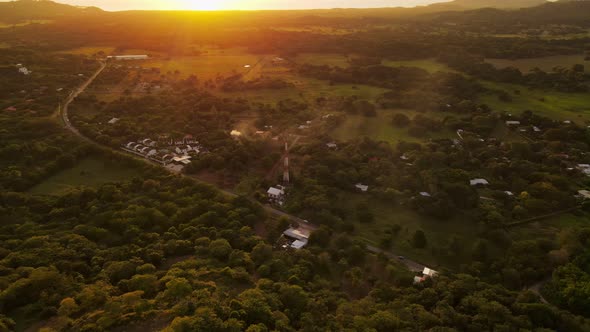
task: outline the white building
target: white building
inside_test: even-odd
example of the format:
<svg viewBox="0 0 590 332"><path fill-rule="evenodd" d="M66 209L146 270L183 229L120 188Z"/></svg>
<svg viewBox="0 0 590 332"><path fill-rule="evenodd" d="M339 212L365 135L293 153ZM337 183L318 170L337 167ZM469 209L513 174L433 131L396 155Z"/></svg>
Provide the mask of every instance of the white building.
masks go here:
<svg viewBox="0 0 590 332"><path fill-rule="evenodd" d="M364 185L364 184L359 183L355 185L355 188L361 191L362 192L367 192L369 188L369 186L368 185Z"/></svg>
<svg viewBox="0 0 590 332"><path fill-rule="evenodd" d="M32 71L30 71L25 67L20 67L19 69L19 73L21 73L25 75L28 75L32 73Z"/></svg>
<svg viewBox="0 0 590 332"><path fill-rule="evenodd" d="M480 178L476 179L474 179L470 180L470 184L471 186L484 185L489 185L489 183L486 179Z"/></svg>
<svg viewBox="0 0 590 332"><path fill-rule="evenodd" d="M114 124L116 123L121 119L117 118L113 118L107 122L109 123L107 124Z"/></svg>
<svg viewBox="0 0 590 332"><path fill-rule="evenodd" d="M425 267L423 271L423 275L431 278L436 276L437 274L438 276L438 272L427 267Z"/></svg>
<svg viewBox="0 0 590 332"><path fill-rule="evenodd" d="M270 200L279 202L282 201L285 195L284 189L282 188L280 188L270 187L267 192L268 196Z"/></svg>
<svg viewBox="0 0 590 332"><path fill-rule="evenodd" d="M578 164L577 167L581 172L588 176L590 176L590 164Z"/></svg>
<svg viewBox="0 0 590 332"><path fill-rule="evenodd" d="M283 232L283 236L292 242L290 243L290 247L294 249L300 249L306 246L308 242L310 234L309 230L305 229L295 228L290 228Z"/></svg>
<svg viewBox="0 0 590 332"><path fill-rule="evenodd" d="M586 200L590 199L590 191L588 190L579 190L578 193L579 196L585 200Z"/></svg>
<svg viewBox="0 0 590 332"><path fill-rule="evenodd" d="M521 124L521 122L519 121L512 121L508 120L510 121L506 121L506 125L511 126L517 126Z"/></svg>

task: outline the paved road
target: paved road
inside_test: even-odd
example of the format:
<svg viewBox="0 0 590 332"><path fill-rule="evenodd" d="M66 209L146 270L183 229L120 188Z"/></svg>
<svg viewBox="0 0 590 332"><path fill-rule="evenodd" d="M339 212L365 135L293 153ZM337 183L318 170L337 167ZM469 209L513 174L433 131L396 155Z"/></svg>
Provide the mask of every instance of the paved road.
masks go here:
<svg viewBox="0 0 590 332"><path fill-rule="evenodd" d="M100 68L85 82L78 88L71 93L60 110L60 114L65 127L77 136L87 142L107 148L116 153L121 153L120 151L110 147L104 146L81 134L71 123L68 116L68 107L75 99L79 95L87 88L106 67L106 62L101 62ZM388 257L396 260L407 266L410 271L421 272L425 266L419 263L406 258L402 259L397 255L392 252L385 251L373 246L367 245L367 250L374 253L383 253ZM269 205L263 205L263 207L268 213L278 217L283 217L297 223L303 227L307 228L316 229L316 225L311 224L307 221L277 209ZM234 192L220 188L216 186L216 188L228 197L238 197L239 195ZM133 156L138 159L151 164L161 166L147 159ZM211 185L215 185L204 181L193 176L189 176L198 182ZM181 174L181 176L187 176Z"/></svg>
<svg viewBox="0 0 590 332"><path fill-rule="evenodd" d="M100 62L100 66L98 70L86 81L79 87L74 90L68 97L64 103L60 110L61 117L64 124L66 128L82 139L89 142L95 143L88 138L81 134L70 122L68 115L68 108L72 101L87 88L106 67L106 62Z"/></svg>

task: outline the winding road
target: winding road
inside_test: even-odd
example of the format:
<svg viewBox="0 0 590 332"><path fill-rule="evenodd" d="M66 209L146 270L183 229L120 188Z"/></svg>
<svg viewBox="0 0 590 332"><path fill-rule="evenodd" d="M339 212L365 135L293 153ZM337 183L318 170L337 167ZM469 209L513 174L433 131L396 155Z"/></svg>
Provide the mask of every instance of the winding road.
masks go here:
<svg viewBox="0 0 590 332"><path fill-rule="evenodd" d="M108 146L103 145L85 136L76 128L72 125L69 119L68 110L71 103L82 93L86 90L107 66L106 61L100 61L100 68L80 86L73 91L66 99L63 105L59 108L60 117L66 129L86 142L108 149L115 153L122 153L120 151ZM410 271L421 272L425 266L421 264L389 251L385 251L373 246L367 245L366 249L371 252L379 254L382 253L389 258L397 261L406 266ZM283 217L298 224L302 227L307 228L316 229L316 226L298 217L294 216L268 205L263 205L263 208L269 213L279 218ZM214 186L222 193L229 197L238 197L239 195L234 192L218 187L211 183L206 182L194 176L187 176L198 182ZM153 165L159 165L147 159L137 157L130 155L133 157ZM179 174L183 177L188 175ZM130 156L128 153L124 155Z"/></svg>

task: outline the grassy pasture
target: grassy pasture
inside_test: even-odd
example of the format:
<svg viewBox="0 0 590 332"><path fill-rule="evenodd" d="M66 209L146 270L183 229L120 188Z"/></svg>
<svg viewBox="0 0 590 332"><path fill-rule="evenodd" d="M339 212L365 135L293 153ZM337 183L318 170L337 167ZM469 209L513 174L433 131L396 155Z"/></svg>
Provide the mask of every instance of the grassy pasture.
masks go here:
<svg viewBox="0 0 590 332"><path fill-rule="evenodd" d="M281 100L287 99L302 100L306 101L312 105L317 97L336 97L357 96L363 99L373 100L388 90L364 85L338 84L331 85L326 81L303 77L286 72L284 73L265 75L268 76L275 76L290 82L293 86L289 88L281 89L253 90L230 92L215 92L217 94L229 97L239 97L246 98L253 102L269 103L273 104Z"/></svg>
<svg viewBox="0 0 590 332"><path fill-rule="evenodd" d="M434 59L425 59L423 60L404 60L400 61L386 60L383 63L383 65L391 67L403 67L401 66L410 67L415 67L420 68L432 73L440 71L447 72L455 72L446 65L439 62Z"/></svg>
<svg viewBox="0 0 590 332"><path fill-rule="evenodd" d="M349 66L349 60L348 56L340 54L331 54L309 53L301 53L295 58L295 62L299 64L306 64L322 66L323 65L345 68Z"/></svg>
<svg viewBox="0 0 590 332"><path fill-rule="evenodd" d="M207 54L196 56L182 56L159 59L151 59L141 62L141 66L145 68L159 68L164 73L178 70L182 76L196 75L199 79L210 79L215 78L217 74L226 75L234 73L240 73L244 74L249 71L246 65L254 66L260 60L258 56L245 53L228 53L226 54L213 55Z"/></svg>
<svg viewBox="0 0 590 332"><path fill-rule="evenodd" d="M392 143L396 143L400 141L420 142L432 138L454 138L455 134L446 130L442 130L439 132L426 133L425 137L414 137L408 134L408 128L398 128L392 125L391 120L394 113L403 113L411 118L419 113L409 110L379 110L376 117L368 117L361 115L347 115L345 120L330 133L335 139L345 141L364 136L377 140L386 141ZM434 116L431 114L425 114L428 116Z"/></svg>
<svg viewBox="0 0 590 332"><path fill-rule="evenodd" d="M0 28L3 28L20 27L35 24L48 24L54 22L53 20L29 20L25 22L15 23L10 23L0 22Z"/></svg>
<svg viewBox="0 0 590 332"><path fill-rule="evenodd" d="M481 82L486 88L505 91L510 94L513 100L509 102L500 101L495 94L488 94L482 95L479 101L488 105L497 111L504 111L514 113L520 113L526 110L530 110L540 115L546 116L558 120L569 120L581 123L585 123L585 121L590 121L590 95L586 93L564 93L560 92L531 89L520 85L489 82ZM521 94L515 94L514 90L519 90Z"/></svg>
<svg viewBox="0 0 590 332"><path fill-rule="evenodd" d="M90 46L86 47L82 47L71 49L60 51L56 53L63 54L88 55L93 55L101 51L108 55L112 53L115 49L115 47L105 46Z"/></svg>
<svg viewBox="0 0 590 332"><path fill-rule="evenodd" d="M475 236L478 232L477 224L467 222L459 217L449 220L442 221L421 215L407 208L393 205L373 199L368 198L360 194L342 193L339 202L346 202L346 208L353 207L362 202L366 201L374 216L374 221L370 223L359 223L355 218L354 213L350 213L349 220L355 224L354 236L362 240L377 246L389 230L396 224L401 227L400 232L394 237L391 249L397 254L404 255L428 265L442 263L446 266L451 266L469 260L469 257L454 257L452 263L440 258L440 252L436 251L433 253L433 248L440 248L446 246L453 236L457 236L467 250L472 247ZM428 244L426 249L416 249L411 244L412 238L416 230L421 230L425 232Z"/></svg>
<svg viewBox="0 0 590 332"><path fill-rule="evenodd" d="M570 68L576 64L585 64L586 68L586 72L590 72L590 61L584 61L584 55L566 55L543 57L524 59L518 59L514 60L508 59L486 59L486 62L490 63L498 68L513 67L519 69L521 72L526 73L535 68L538 68L545 71L550 71L554 68L560 66L566 68Z"/></svg>
<svg viewBox="0 0 590 332"><path fill-rule="evenodd" d="M98 157L88 157L80 162L72 168L64 170L48 178L44 181L31 189L29 193L41 195L50 195L61 194L79 186L85 186L96 187L105 183L112 182L125 181L131 179L137 172L131 168L122 165L118 163L107 161Z"/></svg>

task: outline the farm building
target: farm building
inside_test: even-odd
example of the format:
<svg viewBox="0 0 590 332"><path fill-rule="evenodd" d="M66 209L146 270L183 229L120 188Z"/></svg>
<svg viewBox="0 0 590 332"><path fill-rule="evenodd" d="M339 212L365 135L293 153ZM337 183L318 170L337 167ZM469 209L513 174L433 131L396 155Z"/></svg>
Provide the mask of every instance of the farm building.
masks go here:
<svg viewBox="0 0 590 332"><path fill-rule="evenodd" d="M295 228L290 228L283 232L283 236L289 241L289 246L294 249L300 249L306 246L308 242L310 234L309 230L305 229Z"/></svg>
<svg viewBox="0 0 590 332"><path fill-rule="evenodd" d="M422 276L415 276L414 279L414 284L418 284L425 281L425 280L429 278L433 278L437 276L438 274L438 272L427 267L424 267L423 271L422 272Z"/></svg>
<svg viewBox="0 0 590 332"><path fill-rule="evenodd" d="M506 121L506 125L511 126L517 126L521 124L521 122L519 121Z"/></svg>

